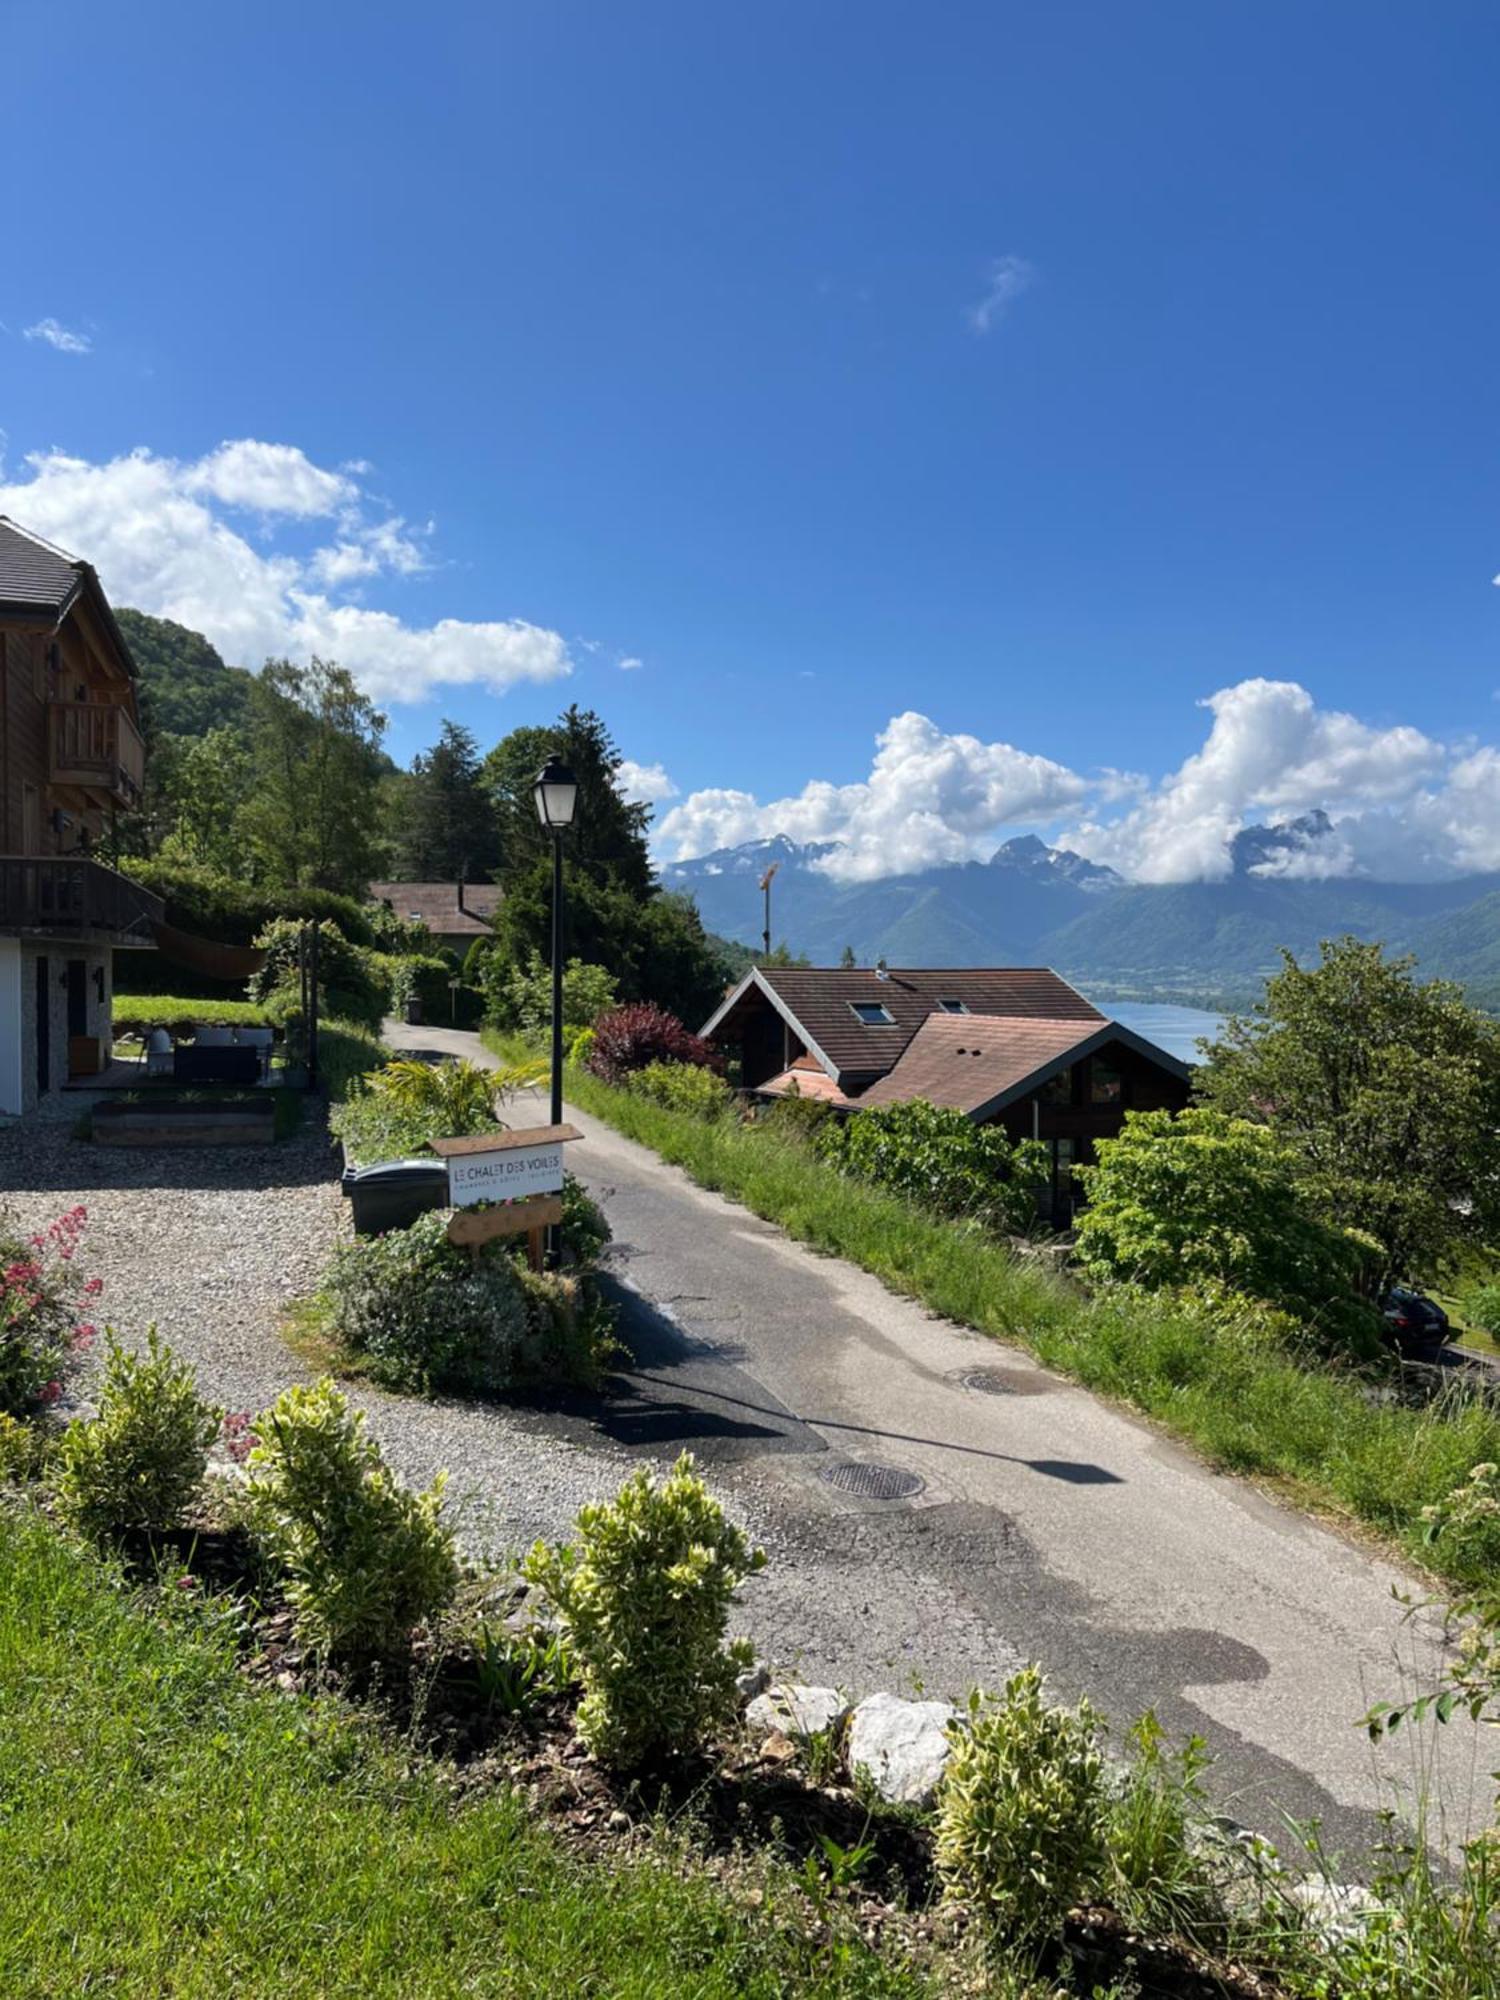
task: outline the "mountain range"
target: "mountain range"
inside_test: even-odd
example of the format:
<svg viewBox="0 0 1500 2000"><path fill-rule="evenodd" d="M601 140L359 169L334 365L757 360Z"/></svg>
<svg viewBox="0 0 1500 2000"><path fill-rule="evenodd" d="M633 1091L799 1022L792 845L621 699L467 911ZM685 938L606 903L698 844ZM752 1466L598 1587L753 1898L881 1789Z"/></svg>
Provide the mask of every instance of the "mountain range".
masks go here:
<svg viewBox="0 0 1500 2000"><path fill-rule="evenodd" d="M782 834L662 867L664 886L692 895L708 928L744 944L758 944L764 919L760 878L773 862L772 925L774 938L816 963L835 963L847 946L862 964L883 958L893 965L1048 964L1094 993L1239 1005L1255 997L1285 947L1301 958L1315 954L1320 940L1347 932L1416 954L1423 973L1460 980L1479 1004L1500 1006L1500 873L1418 885L1298 873L1334 831L1325 814L1312 813L1291 821L1243 829L1231 845L1231 873L1218 881L1168 885L1129 884L1113 870L1029 835L1007 841L986 862L946 865L872 881L842 882L818 865L835 843L798 844Z"/></svg>

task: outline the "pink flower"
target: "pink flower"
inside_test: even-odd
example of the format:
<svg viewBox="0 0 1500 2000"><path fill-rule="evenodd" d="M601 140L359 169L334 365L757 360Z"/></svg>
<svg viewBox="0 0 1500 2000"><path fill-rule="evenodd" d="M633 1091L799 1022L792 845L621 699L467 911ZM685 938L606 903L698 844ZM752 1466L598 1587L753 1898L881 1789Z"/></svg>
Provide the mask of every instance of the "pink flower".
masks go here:
<svg viewBox="0 0 1500 2000"><path fill-rule="evenodd" d="M88 1279L82 1287L83 1296L91 1298L99 1295L104 1288L104 1281L98 1275Z"/></svg>
<svg viewBox="0 0 1500 2000"><path fill-rule="evenodd" d="M177 1579L176 1586L178 1590L186 1592L196 1590L198 1586L198 1580L190 1574L185 1573Z"/></svg>
<svg viewBox="0 0 1500 2000"><path fill-rule="evenodd" d="M56 1402L62 1395L62 1385L60 1381L54 1379L45 1384L40 1394L40 1399L44 1405L50 1405Z"/></svg>
<svg viewBox="0 0 1500 2000"><path fill-rule="evenodd" d="M97 1337L97 1327L89 1322L75 1328L70 1344L74 1351L84 1352L93 1345Z"/></svg>

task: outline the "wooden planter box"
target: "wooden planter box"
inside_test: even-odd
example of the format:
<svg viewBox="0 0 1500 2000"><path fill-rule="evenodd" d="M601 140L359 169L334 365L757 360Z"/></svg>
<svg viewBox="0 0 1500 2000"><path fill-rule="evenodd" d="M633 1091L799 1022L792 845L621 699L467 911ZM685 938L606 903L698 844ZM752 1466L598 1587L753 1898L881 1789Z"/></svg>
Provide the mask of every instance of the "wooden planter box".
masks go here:
<svg viewBox="0 0 1500 2000"><path fill-rule="evenodd" d="M97 1104L91 1112L94 1142L105 1145L191 1147L260 1145L273 1142L275 1129L275 1106L269 1097L260 1102L240 1103L150 1101Z"/></svg>

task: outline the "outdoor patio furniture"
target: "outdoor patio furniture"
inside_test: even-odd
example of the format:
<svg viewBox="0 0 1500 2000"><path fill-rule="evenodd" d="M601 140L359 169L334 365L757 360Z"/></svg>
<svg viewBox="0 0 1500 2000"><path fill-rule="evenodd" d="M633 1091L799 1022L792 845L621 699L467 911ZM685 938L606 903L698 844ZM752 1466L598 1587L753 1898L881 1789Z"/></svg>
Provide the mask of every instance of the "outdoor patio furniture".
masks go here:
<svg viewBox="0 0 1500 2000"><path fill-rule="evenodd" d="M148 1076L167 1076L173 1074L173 1044L171 1036L165 1028L158 1027L150 1031L146 1040L146 1068Z"/></svg>
<svg viewBox="0 0 1500 2000"><path fill-rule="evenodd" d="M269 1027L241 1027L236 1034L236 1045L254 1049L258 1056L262 1077L269 1077L271 1070L272 1049L274 1042L274 1030Z"/></svg>
<svg viewBox="0 0 1500 2000"><path fill-rule="evenodd" d="M199 1043L177 1047L174 1055L173 1074L177 1082L190 1085L215 1084L254 1086L260 1077L260 1054L256 1049L230 1046L206 1046Z"/></svg>
<svg viewBox="0 0 1500 2000"><path fill-rule="evenodd" d="M194 1045L200 1048L220 1048L232 1046L234 1041L234 1031L230 1027L204 1024L195 1026L194 1033Z"/></svg>

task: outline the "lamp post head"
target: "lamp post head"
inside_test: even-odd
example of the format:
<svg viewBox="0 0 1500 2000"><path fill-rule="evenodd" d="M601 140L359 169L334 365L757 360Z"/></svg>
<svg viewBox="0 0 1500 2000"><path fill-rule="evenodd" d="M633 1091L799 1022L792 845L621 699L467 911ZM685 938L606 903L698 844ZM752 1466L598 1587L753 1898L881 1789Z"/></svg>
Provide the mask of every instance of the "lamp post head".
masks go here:
<svg viewBox="0 0 1500 2000"><path fill-rule="evenodd" d="M534 780L534 798L540 823L546 830L559 833L573 822L578 787L576 778L570 769L555 758L549 760Z"/></svg>

